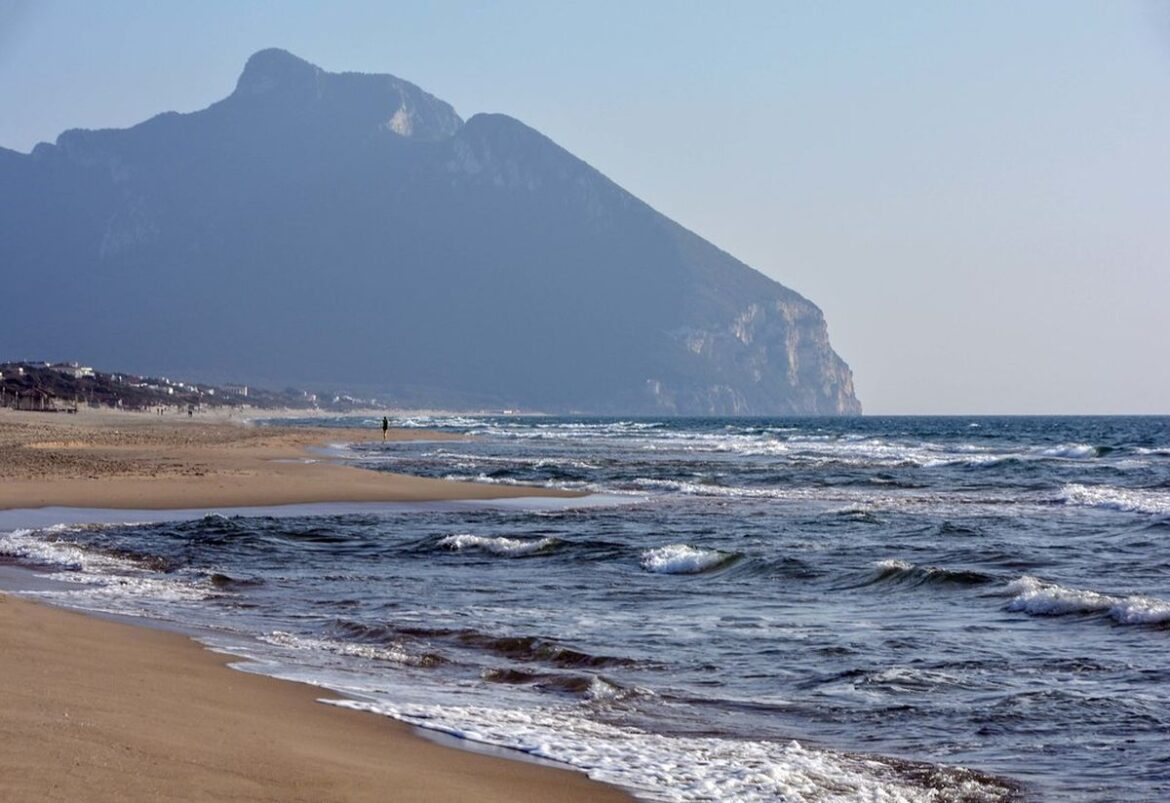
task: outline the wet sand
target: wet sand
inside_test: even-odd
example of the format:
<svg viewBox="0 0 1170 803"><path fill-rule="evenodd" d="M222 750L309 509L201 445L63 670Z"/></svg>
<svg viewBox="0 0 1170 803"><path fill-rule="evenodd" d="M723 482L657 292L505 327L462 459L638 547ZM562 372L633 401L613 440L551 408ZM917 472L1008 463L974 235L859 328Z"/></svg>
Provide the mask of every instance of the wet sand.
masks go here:
<svg viewBox="0 0 1170 803"><path fill-rule="evenodd" d="M328 691L233 670L224 665L231 659L209 652L182 635L103 620L0 595L0 798L7 801L122 801L153 800L303 801L630 801L621 791L589 780L581 773L477 754L432 743L391 719L317 703Z"/></svg>

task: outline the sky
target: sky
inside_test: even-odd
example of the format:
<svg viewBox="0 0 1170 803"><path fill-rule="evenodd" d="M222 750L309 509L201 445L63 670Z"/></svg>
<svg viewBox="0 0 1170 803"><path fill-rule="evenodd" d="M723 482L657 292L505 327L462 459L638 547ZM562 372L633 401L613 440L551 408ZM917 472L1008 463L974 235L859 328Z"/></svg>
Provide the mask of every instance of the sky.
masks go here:
<svg viewBox="0 0 1170 803"><path fill-rule="evenodd" d="M825 310L833 346L852 367L858 395L869 414L1170 413L1170 0L1142 2L748 2L362 2L85 2L0 0L0 146L25 152L69 128L126 127L166 110L195 111L229 94L249 54L266 47L281 47L330 71L389 72L453 104L460 115L502 111L531 125L661 211L762 272L807 296Z"/></svg>

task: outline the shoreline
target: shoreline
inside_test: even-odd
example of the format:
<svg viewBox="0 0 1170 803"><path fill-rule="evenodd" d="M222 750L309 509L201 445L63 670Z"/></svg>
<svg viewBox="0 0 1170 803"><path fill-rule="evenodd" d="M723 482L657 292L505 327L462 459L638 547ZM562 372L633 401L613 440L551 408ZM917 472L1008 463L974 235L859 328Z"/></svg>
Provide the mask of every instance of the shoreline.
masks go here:
<svg viewBox="0 0 1170 803"><path fill-rule="evenodd" d="M0 592L0 739L0 786L7 800L57 800L198 799L340 801L426 800L431 801L633 801L625 791L590 779L582 772L445 745L416 734L411 726L385 717L320 703L321 698L344 699L327 689L231 668L238 658L209 650L184 634L64 609Z"/></svg>
<svg viewBox="0 0 1170 803"><path fill-rule="evenodd" d="M155 417L142 414L84 410L75 416L0 410L0 510L49 507L70 507L157 510L209 507L247 507L330 502L411 502L504 499L522 497L580 497L586 494L534 486L491 485L402 475L344 465L306 451L333 441L368 442L381 440L381 432L304 427L260 427L222 418ZM450 434L411 429L390 431L388 440L458 440Z"/></svg>
<svg viewBox="0 0 1170 803"><path fill-rule="evenodd" d="M346 699L331 690L232 668L241 658L212 651L187 634L42 603L0 589L0 785L5 800L231 799L264 801L317 800L540 801L632 801L628 792L590 779L584 772L476 750L474 745L442 744L391 718L320 703L321 698ZM168 419L125 413L93 413L67 417L0 411L0 512L49 513L44 508L163 511L339 503L446 502L585 496L536 487L484 485L405 476L310 459L305 450L331 441L380 441L380 432L251 426L238 422ZM392 439L447 440L454 436L415 430L396 430ZM17 562L18 571L36 572Z"/></svg>

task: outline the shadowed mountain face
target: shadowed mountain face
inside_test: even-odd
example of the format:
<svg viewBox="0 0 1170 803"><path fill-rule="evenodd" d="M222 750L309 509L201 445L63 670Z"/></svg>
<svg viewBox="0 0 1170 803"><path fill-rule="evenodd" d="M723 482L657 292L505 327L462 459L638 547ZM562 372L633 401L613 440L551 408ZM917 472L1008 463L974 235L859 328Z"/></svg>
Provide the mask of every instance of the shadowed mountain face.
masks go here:
<svg viewBox="0 0 1170 803"><path fill-rule="evenodd" d="M0 270L6 291L0 357L74 359L128 371L177 374L193 379L369 390L407 405L486 406L624 414L851 414L860 412L848 367L831 349L819 308L658 213L534 130L507 116L483 113L464 122L448 104L391 75L330 74L281 50L265 50L250 58L233 94L199 113L165 113L127 130L71 131L25 155L0 149Z"/></svg>

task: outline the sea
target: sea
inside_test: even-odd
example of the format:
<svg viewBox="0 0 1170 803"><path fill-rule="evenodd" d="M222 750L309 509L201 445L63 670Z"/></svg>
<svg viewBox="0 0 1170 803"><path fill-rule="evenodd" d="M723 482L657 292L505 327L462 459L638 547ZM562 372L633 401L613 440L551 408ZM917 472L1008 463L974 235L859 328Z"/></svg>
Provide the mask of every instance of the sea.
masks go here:
<svg viewBox="0 0 1170 803"><path fill-rule="evenodd" d="M330 445L308 459L337 460L381 471L508 485L536 485L583 492L579 498L397 505L325 505L164 513L45 510L0 518L0 556L32 578L21 592L56 604L175 625L238 659L241 669L317 684L333 704L387 715L465 745L572 766L651 801L1170 801L1170 417L901 417L742 419L449 416L393 418L391 424L466 435L466 439L359 443L346 435L379 427L381 417L279 422L330 426Z"/></svg>

